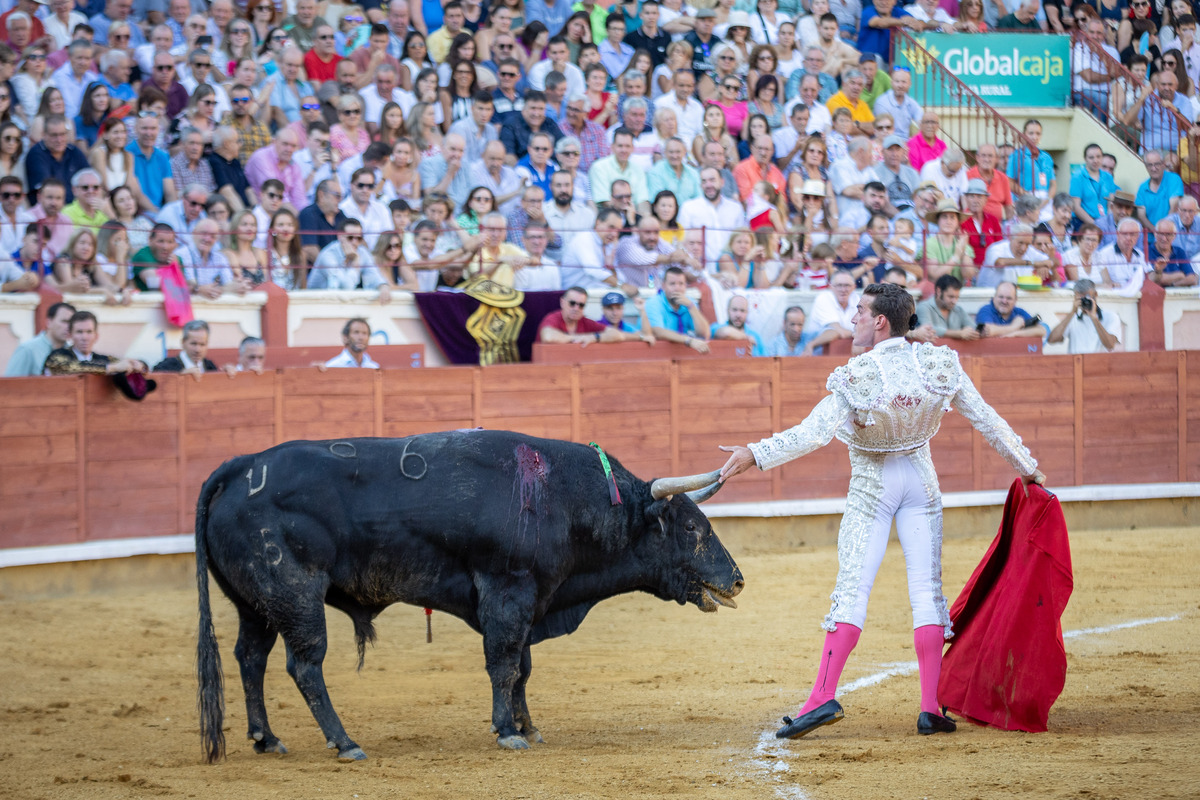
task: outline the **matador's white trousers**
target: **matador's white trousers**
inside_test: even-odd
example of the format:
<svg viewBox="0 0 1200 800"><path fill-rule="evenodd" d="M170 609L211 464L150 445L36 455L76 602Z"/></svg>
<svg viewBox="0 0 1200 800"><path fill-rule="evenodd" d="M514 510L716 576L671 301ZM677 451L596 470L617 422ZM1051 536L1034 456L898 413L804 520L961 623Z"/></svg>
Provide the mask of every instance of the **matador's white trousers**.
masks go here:
<svg viewBox="0 0 1200 800"><path fill-rule="evenodd" d="M928 444L915 450L897 454L875 453L849 448L852 472L846 510L840 526L838 542L839 569L830 611L822 627L828 631L835 631L837 622L846 622L863 629L871 589L887 547L893 518L905 559L914 628L932 625L942 626L948 639L951 635L950 621L941 581L942 499Z"/></svg>

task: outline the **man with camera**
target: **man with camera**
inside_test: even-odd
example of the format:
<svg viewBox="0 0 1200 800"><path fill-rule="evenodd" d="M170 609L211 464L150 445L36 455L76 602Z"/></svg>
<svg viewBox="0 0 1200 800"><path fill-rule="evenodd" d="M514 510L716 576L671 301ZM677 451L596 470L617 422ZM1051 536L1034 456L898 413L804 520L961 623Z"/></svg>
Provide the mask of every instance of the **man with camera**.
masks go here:
<svg viewBox="0 0 1200 800"><path fill-rule="evenodd" d="M1048 337L1047 342L1053 344L1063 341L1065 335L1069 354L1082 354L1112 351L1120 341L1121 322L1115 313L1105 313L1096 302L1097 293L1094 282L1088 279L1080 279L1075 282L1074 289L1075 296L1071 313L1057 324Z"/></svg>
<svg viewBox="0 0 1200 800"><path fill-rule="evenodd" d="M1034 316L1016 306L1017 294L1017 285L1010 281L1003 281L996 288L992 300L978 311L975 318L977 331L984 337L993 338L1026 337L1030 336L1043 337L1049 329L1041 321L1040 316Z"/></svg>

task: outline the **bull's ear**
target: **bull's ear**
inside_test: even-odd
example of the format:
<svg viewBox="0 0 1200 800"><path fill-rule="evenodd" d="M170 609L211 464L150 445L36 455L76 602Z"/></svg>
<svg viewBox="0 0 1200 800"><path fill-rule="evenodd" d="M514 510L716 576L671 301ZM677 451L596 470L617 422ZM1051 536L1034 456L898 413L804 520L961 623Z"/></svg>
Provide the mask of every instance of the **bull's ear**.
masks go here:
<svg viewBox="0 0 1200 800"><path fill-rule="evenodd" d="M650 502L646 507L645 514L646 522L651 525L657 524L665 533L666 527L664 516L669 513L672 497L668 497Z"/></svg>

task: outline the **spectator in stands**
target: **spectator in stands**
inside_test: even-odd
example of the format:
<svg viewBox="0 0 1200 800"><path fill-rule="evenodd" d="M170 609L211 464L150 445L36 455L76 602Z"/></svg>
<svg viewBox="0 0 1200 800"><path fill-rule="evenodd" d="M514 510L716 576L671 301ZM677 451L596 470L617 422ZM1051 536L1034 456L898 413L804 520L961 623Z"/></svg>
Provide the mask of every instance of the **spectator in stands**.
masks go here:
<svg viewBox="0 0 1200 800"><path fill-rule="evenodd" d="M161 287L161 281L156 268L168 265L177 260L174 255L177 245L176 233L171 226L163 223L156 223L150 233L147 245L133 254L131 261L132 268L131 281L134 287L140 291L158 291Z"/></svg>
<svg viewBox="0 0 1200 800"><path fill-rule="evenodd" d="M704 107L694 96L696 81L690 69L679 69L671 77L671 92L656 99L656 108L669 108L675 112L679 137L688 145L703 132Z"/></svg>
<svg viewBox="0 0 1200 800"><path fill-rule="evenodd" d="M1038 33L1043 30L1037 19L1039 8L1039 0L1024 0L1017 8L999 19L996 25L996 31L1008 31L1030 33Z"/></svg>
<svg viewBox="0 0 1200 800"><path fill-rule="evenodd" d="M1176 233L1176 225L1169 219L1162 219L1156 225L1149 256L1150 269L1146 276L1159 286L1180 288L1197 285L1198 278L1191 262L1181 248L1175 245Z"/></svg>
<svg viewBox="0 0 1200 800"><path fill-rule="evenodd" d="M912 206L912 194L921 181L917 172L905 163L907 154L905 139L901 136L893 134L884 139L883 160L873 167L877 180L884 185L887 195L886 214L891 217Z"/></svg>
<svg viewBox="0 0 1200 800"><path fill-rule="evenodd" d="M1188 194L1179 199L1175 213L1167 217L1175 226L1178 233L1176 245L1183 251L1189 260L1193 259L1200 251L1200 220L1197 220L1197 212L1200 208L1196 198Z"/></svg>
<svg viewBox="0 0 1200 800"><path fill-rule="evenodd" d="M607 343L625 341L636 341L641 338L639 334L623 332L620 328L594 321L584 315L588 299L587 290L578 286L573 286L564 291L560 299L560 310L547 314L539 324L538 339L544 343L575 343L583 345L594 343Z"/></svg>
<svg viewBox="0 0 1200 800"><path fill-rule="evenodd" d="M661 281L663 270L672 265L691 268L696 275L703 270L703 265L697 261L685 249L668 246L660 237L660 223L653 215L641 217L637 224L634 235L620 238L616 251L616 267L619 284L641 288L652 287Z"/></svg>
<svg viewBox="0 0 1200 800"><path fill-rule="evenodd" d="M526 155L530 137L536 132L544 132L550 135L556 143L563 135L557 124L546 117L546 97L544 93L529 89L524 96L524 104L519 113L510 114L506 117L500 132L500 141L504 146L507 153L506 160L510 167Z"/></svg>
<svg viewBox="0 0 1200 800"><path fill-rule="evenodd" d="M1120 191L1114 191L1108 198L1108 213L1097 219L1095 224L1100 228L1102 235L1101 245L1111 245L1116 239L1117 227L1124 219L1132 217L1136 219L1136 204L1134 195L1128 192Z"/></svg>
<svg viewBox="0 0 1200 800"><path fill-rule="evenodd" d="M177 194L172 177L170 158L165 150L159 149L156 145L160 132L160 121L157 116L139 114L134 126L135 140L125 148L133 155L135 174L142 190L139 196L139 203L144 211L157 212L165 203L175 201Z"/></svg>
<svg viewBox="0 0 1200 800"><path fill-rule="evenodd" d="M1148 179L1139 186L1135 199L1138 218L1145 227L1152 227L1175 212L1184 193L1183 183L1178 173L1166 170L1166 151L1145 149L1143 158L1144 164L1149 174Z"/></svg>
<svg viewBox="0 0 1200 800"><path fill-rule="evenodd" d="M1067 339L1069 354L1082 354L1104 352L1110 352L1121 342L1121 320L1115 313L1106 313L1099 307L1095 283L1088 279L1080 279L1074 283L1074 300L1071 312L1060 321L1050 333L1046 341L1051 345Z"/></svg>
<svg viewBox="0 0 1200 800"><path fill-rule="evenodd" d="M809 108L819 103L823 108L826 102L839 90L836 79L825 71L826 58L825 53L820 47L810 46L804 49L803 69L795 71L789 75L785 87L785 97L794 101L798 96ZM811 79L812 85L810 92L806 94L803 90L806 79Z"/></svg>
<svg viewBox="0 0 1200 800"><path fill-rule="evenodd" d="M647 181L649 196L656 197L661 191L670 191L675 197L681 203L701 195L699 172L685 162L687 149L683 141L678 138L672 138L663 145L664 156L650 170Z"/></svg>
<svg viewBox="0 0 1200 800"><path fill-rule="evenodd" d="M903 28L911 30L919 30L924 27L904 8L896 8L897 4L896 0L876 0L873 4L864 7L858 28L857 49L864 54L873 54L886 61L890 55L890 46L891 32L893 28ZM906 133L907 129L899 129Z"/></svg>
<svg viewBox="0 0 1200 800"><path fill-rule="evenodd" d="M98 338L98 321L94 314L88 311L77 311L70 318L68 333L70 345L57 348L47 357L44 367L46 374L56 375L144 373L148 371L145 363L135 359L120 359L97 353L93 349Z"/></svg>
<svg viewBox="0 0 1200 800"><path fill-rule="evenodd" d="M947 148L947 143L939 137L940 119L937 113L927 109L921 116L918 133L914 134L907 142L907 147L910 165L919 172L927 162L937 159Z"/></svg>
<svg viewBox="0 0 1200 800"><path fill-rule="evenodd" d="M592 230L595 220L595 213L585 204L574 201L573 180L568 172L558 171L551 178L551 193L543 207L544 217L557 236L561 237L563 245L559 253L551 253L556 257L569 248L571 239L576 235L582 233L587 234Z"/></svg>
<svg viewBox="0 0 1200 800"><path fill-rule="evenodd" d="M811 337L804 346L803 354L812 355L816 349L839 339L847 339L853 336L853 319L860 294L855 291L855 277L847 270L836 270L829 279L829 288L820 292L814 300L811 310L810 320L806 328Z"/></svg>
<svg viewBox="0 0 1200 800"><path fill-rule="evenodd" d="M544 220L530 220L522 232L521 241L527 255L526 264L517 270L514 280L514 288L520 291L559 291L562 287L561 270L557 260L548 256L547 247L552 237L558 238L549 227ZM526 192L536 192L540 194L540 190L532 187Z"/></svg>
<svg viewBox="0 0 1200 800"><path fill-rule="evenodd" d="M447 194L456 206L462 206L472 186L471 168L463 164L465 141L459 134L447 134L443 142L441 153L421 159L419 170L422 189L425 194Z"/></svg>
<svg viewBox="0 0 1200 800"><path fill-rule="evenodd" d="M485 146L492 141L499 141L499 124L494 121L495 103L490 93L485 90L478 90L473 94L470 115L455 122L450 126L449 133L462 136L465 143L465 157L469 163L481 159Z"/></svg>
<svg viewBox="0 0 1200 800"><path fill-rule="evenodd" d="M531 185L541 189L545 192L549 191L550 178L557 169L551 161L554 143L552 137L544 133L538 133L531 136L526 156L518 161L515 171L517 176L527 185Z"/></svg>
<svg viewBox="0 0 1200 800"><path fill-rule="evenodd" d="M65 204L66 190L63 184L56 178L48 177L41 184L37 192L38 203L29 210L34 220L41 222L51 230L51 237L44 243L55 257L65 249L74 225L70 219L61 214Z"/></svg>
<svg viewBox="0 0 1200 800"><path fill-rule="evenodd" d="M218 126L213 133L212 152L204 156L212 171L217 193L226 198L231 204L235 202L240 207L252 206L258 193L251 189L239 157L240 144L236 130L229 126Z"/></svg>
<svg viewBox="0 0 1200 800"><path fill-rule="evenodd" d="M965 157L963 151L956 146L950 146L936 159L926 162L919 172L922 181L932 181L944 199L958 205L968 185L967 171L964 167Z"/></svg>
<svg viewBox="0 0 1200 800"><path fill-rule="evenodd" d="M216 372L218 367L206 357L209 345L210 330L207 322L200 320L191 320L182 327L182 346L178 356L168 356L153 367L153 372L169 372L192 375L198 380L206 372Z"/></svg>
<svg viewBox="0 0 1200 800"><path fill-rule="evenodd" d="M1154 149L1176 152L1184 130L1182 126L1192 123L1196 116L1196 108L1188 97L1178 92L1178 79L1173 71L1163 69L1157 72L1139 94L1137 101L1125 112L1122 122L1141 131L1140 152L1145 154ZM1176 113L1183 116L1186 122L1181 122Z"/></svg>
<svg viewBox="0 0 1200 800"><path fill-rule="evenodd" d="M727 322L712 328L712 339L717 340L728 340L750 342L752 356L763 356L767 354L759 335L746 326L749 312L749 301L744 295L732 295L727 305ZM803 319L801 319L799 328L803 329Z"/></svg>
<svg viewBox="0 0 1200 800"><path fill-rule="evenodd" d="M825 14L818 19L818 40L817 45L823 52L826 61L820 70L828 75L837 76L842 75L847 68L856 65L860 55L858 51L839 36L838 18L832 14ZM831 0L831 7L849 5L845 0ZM856 35L858 12L853 13L853 27L850 32Z"/></svg>
<svg viewBox="0 0 1200 800"><path fill-rule="evenodd" d="M294 157L299 147L299 141L295 132L289 128L281 128L275 137L274 142L254 152L245 163L245 176L249 186L257 192L261 192L265 181L271 179L279 180L285 186L285 200L295 208L303 208L306 204L307 193L305 185L303 169Z"/></svg>
<svg viewBox="0 0 1200 800"><path fill-rule="evenodd" d="M748 202L754 186L760 181L764 181L772 185L776 191L782 194L786 193L786 183L783 174L772 162L775 150L773 140L767 135L760 135L751 143L751 155L739 163L733 170L741 201Z"/></svg>
<svg viewBox="0 0 1200 800"><path fill-rule="evenodd" d="M981 337L976 324L964 310L957 305L963 283L951 274L941 275L935 283L934 296L916 305L916 311L920 328L929 326L937 337L966 340L975 340Z"/></svg>
<svg viewBox="0 0 1200 800"><path fill-rule="evenodd" d="M996 169L998 162L998 151L995 145L990 143L983 143L976 149L976 165L967 171L967 180L980 179L988 190L988 197L983 210L1002 221L1010 219L1014 212L1010 180L1007 175Z"/></svg>
<svg viewBox="0 0 1200 800"><path fill-rule="evenodd" d="M70 179L77 171L88 168L89 164L83 152L69 141L67 118L61 115L52 114L47 117L44 128L44 138L30 149L25 161L25 169L31 199L46 180L53 178L61 182L64 187L68 186ZM66 192L66 204L74 201L73 192L68 188Z"/></svg>
<svg viewBox="0 0 1200 800"><path fill-rule="evenodd" d="M165 205L158 215L158 221L167 223L175 230L180 233L192 233L199 222L207 217L205 210L209 194L206 188L198 184L193 184L185 188L181 195L181 199Z"/></svg>
<svg viewBox="0 0 1200 800"><path fill-rule="evenodd" d="M221 232L216 220L202 219L196 223L190 240L175 252L179 259L190 291L207 299L216 299L225 293L227 287L231 288L238 294L244 294L249 288L249 280L235 278L227 258L217 242Z"/></svg>
<svg viewBox="0 0 1200 800"><path fill-rule="evenodd" d="M842 72L842 88L829 99L826 105L830 112L834 113L840 108L845 108L850 111L853 124L853 133L869 137L874 134L874 115L862 96L865 85L865 78L860 70L851 68Z"/></svg>
<svg viewBox="0 0 1200 800"><path fill-rule="evenodd" d="M1135 296L1140 290L1144 281L1145 273L1150 269L1143 251L1139 246L1142 240L1142 225L1132 218L1127 218L1118 222L1115 241L1111 244L1102 247L1096 252L1095 263L1100 270L1103 282L1103 288L1114 289L1123 296Z"/></svg>
<svg viewBox="0 0 1200 800"><path fill-rule="evenodd" d="M634 205L639 207L640 213L647 213L650 198L645 171L635 167L630 158L634 148L634 134L629 128L621 127L614 132L611 147L612 155L596 160L588 171L588 180L591 187L592 200L598 204L608 202L611 198L611 187L616 180L627 181L632 189Z"/></svg>
<svg viewBox="0 0 1200 800"><path fill-rule="evenodd" d="M622 225L622 215L612 208L602 208L596 215L592 232L577 233L573 238L568 252L564 254L562 268L564 285L607 289L618 286L616 271L616 249Z"/></svg>
<svg viewBox="0 0 1200 800"><path fill-rule="evenodd" d="M977 271L973 262L973 256L968 237L963 235L961 229L961 219L966 216L952 200L944 199L926 216L926 221L936 226L936 232L926 238L917 260L924 263L928 280L935 281L944 275L951 275L963 282L969 283L974 280Z"/></svg>
<svg viewBox="0 0 1200 800"><path fill-rule="evenodd" d="M783 329L772 342L763 349L762 354L769 357L808 356L813 355L812 341L817 337L818 330L806 330L806 314L800 306L793 306L785 309L783 321ZM733 315L731 311L731 321Z"/></svg>
<svg viewBox="0 0 1200 800"><path fill-rule="evenodd" d="M966 214L961 226L962 232L967 235L968 242L972 252L972 262L977 269L983 266L986 250L1002 238L1001 222L997 217L986 212L986 205L991 193L983 180L977 178L969 181L964 197Z"/></svg>
<svg viewBox="0 0 1200 800"><path fill-rule="evenodd" d="M1023 142L1008 157L1006 173L1010 179L1014 199L1028 194L1039 200L1039 208L1046 213L1054 195L1057 191L1054 162L1050 155L1039 148L1042 131L1042 124L1036 120L1028 119L1023 126Z"/></svg>
<svg viewBox="0 0 1200 800"><path fill-rule="evenodd" d="M65 347L70 340L70 322L76 310L71 304L59 302L51 305L47 311L46 320L46 327L41 333L22 343L16 348L5 369L4 377L27 377L43 375L44 364L52 352Z"/></svg>
<svg viewBox="0 0 1200 800"><path fill-rule="evenodd" d="M710 325L696 303L687 293L687 278L684 270L670 265L665 271L660 291L647 303L646 314L650 322L652 333L656 339L683 344L700 353L709 353L707 341L710 335Z"/></svg>
<svg viewBox="0 0 1200 800"><path fill-rule="evenodd" d="M723 196L722 191L724 183L719 170L707 166L700 172L702 196L681 204L677 220L683 229L706 229L705 238L706 261L714 264L718 261L729 233L746 225L744 209L740 203Z"/></svg>
<svg viewBox="0 0 1200 800"><path fill-rule="evenodd" d="M264 372L266 353L266 344L261 338L248 336L243 339L238 348L238 361L236 365L227 365L223 370L231 377L243 372L251 372L260 375Z"/></svg>
<svg viewBox="0 0 1200 800"><path fill-rule="evenodd" d="M924 113L920 106L908 93L911 87L911 70L907 67L894 67L891 73L891 87L876 99L872 110L875 115L890 114L895 122L894 134L906 141L912 133L912 127L922 119Z"/></svg>
<svg viewBox="0 0 1200 800"><path fill-rule="evenodd" d="M379 369L380 365L368 355L367 349L371 335L371 327L365 318L352 318L344 326L342 332L343 350L340 354L325 362L322 370L330 368L360 368Z"/></svg>
<svg viewBox="0 0 1200 800"><path fill-rule="evenodd" d="M1080 278L1088 278L1094 281L1100 279L1099 268L1094 265L1094 257L1100 246L1101 238L1101 231L1097 226L1085 223L1079 229L1076 236L1077 245L1063 254L1062 259L1066 275L1068 280L1074 281Z"/></svg>
<svg viewBox="0 0 1200 800"><path fill-rule="evenodd" d="M1107 212L1107 199L1117 188L1112 175L1102 169L1102 148L1097 144L1093 143L1086 146L1084 152L1084 164L1073 169L1070 186L1070 193L1074 199L1074 216L1083 223L1095 224L1097 220Z"/></svg>
<svg viewBox="0 0 1200 800"><path fill-rule="evenodd" d="M1085 24L1083 41L1078 41L1072 48L1071 60L1073 77L1072 90L1075 95L1080 97L1085 108L1107 125L1111 79L1108 64L1121 62L1119 53L1105 41L1104 22L1098 18L1092 18Z"/></svg>
<svg viewBox="0 0 1200 800"><path fill-rule="evenodd" d="M62 214L76 226L98 228L110 219L104 212L106 198L104 194L101 176L95 169L87 168L77 172L70 178L75 200L62 209Z"/></svg>
<svg viewBox="0 0 1200 800"><path fill-rule="evenodd" d="M862 207L852 208L842 214L839 220L839 226L841 230L863 231L867 226L871 218L877 215L886 215L887 201L887 194L886 189L882 183L872 180L863 186Z"/></svg>
<svg viewBox="0 0 1200 800"><path fill-rule="evenodd" d="M1023 222L1017 222L1011 226L1008 239L997 242L987 249L983 266L975 284L981 287L993 287L1003 280L1016 282L1019 276L1038 275L1046 286L1055 281L1057 265L1051 253L1043 253L1033 245L1033 227Z"/></svg>
<svg viewBox="0 0 1200 800"><path fill-rule="evenodd" d="M325 246L316 257L308 281L308 289L353 289L378 290L380 304L387 304L391 298L390 287L375 265L371 252L364 244L362 223L357 220L343 217L338 224L337 240Z"/></svg>
<svg viewBox="0 0 1200 800"><path fill-rule="evenodd" d="M858 136L851 140L848 155L831 165L830 174L830 181L837 196L838 218L842 219L861 212L864 206L863 202L866 184L876 181L871 142L864 136Z"/></svg>
<svg viewBox="0 0 1200 800"><path fill-rule="evenodd" d="M921 25L915 30L932 31L939 31L945 33L953 32L956 28L957 21L941 8L936 0L919 0L905 7L905 11L911 15Z"/></svg>
<svg viewBox="0 0 1200 800"><path fill-rule="evenodd" d="M986 338L1043 337L1048 334L1048 327L1041 323L1040 317L1035 317L1017 306L1017 285L1009 281L1002 281L996 288L992 300L978 311L975 318L976 326L983 325L981 335Z"/></svg>

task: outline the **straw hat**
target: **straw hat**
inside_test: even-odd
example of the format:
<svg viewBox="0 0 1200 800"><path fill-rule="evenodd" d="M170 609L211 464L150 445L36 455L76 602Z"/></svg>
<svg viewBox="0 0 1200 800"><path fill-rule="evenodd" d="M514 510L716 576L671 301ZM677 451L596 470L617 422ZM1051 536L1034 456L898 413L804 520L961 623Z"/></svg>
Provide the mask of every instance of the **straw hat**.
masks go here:
<svg viewBox="0 0 1200 800"><path fill-rule="evenodd" d="M815 196L825 198L827 194L825 182L817 180L805 180L800 188L800 194L807 196Z"/></svg>
<svg viewBox="0 0 1200 800"><path fill-rule="evenodd" d="M727 29L738 27L746 28L747 30L751 29L751 18L747 11L733 11L728 15Z"/></svg>
<svg viewBox="0 0 1200 800"><path fill-rule="evenodd" d="M960 222L964 218L970 215L961 211L954 202L948 199L943 199L938 204L935 209L927 214L925 220L930 223L937 224L939 218L942 214L949 213L957 214Z"/></svg>

